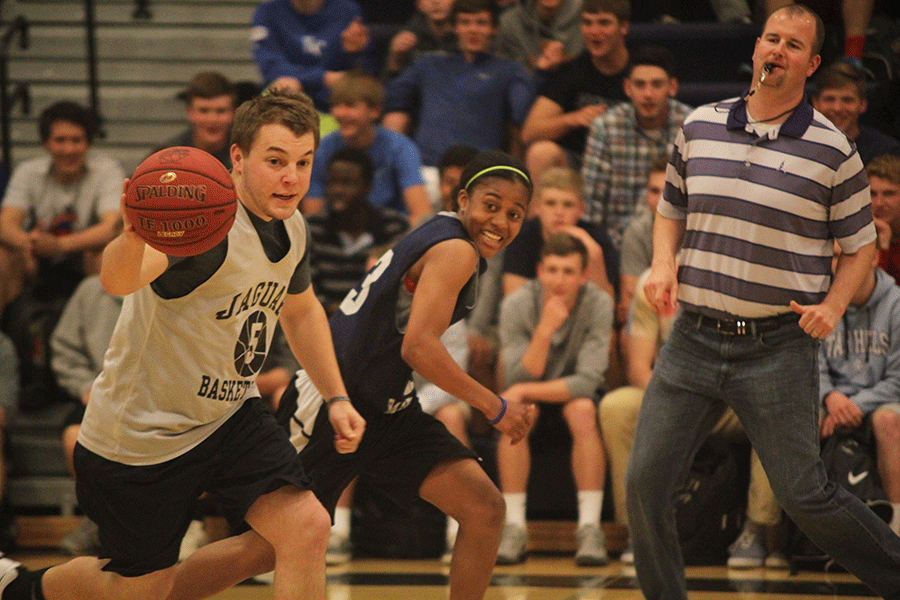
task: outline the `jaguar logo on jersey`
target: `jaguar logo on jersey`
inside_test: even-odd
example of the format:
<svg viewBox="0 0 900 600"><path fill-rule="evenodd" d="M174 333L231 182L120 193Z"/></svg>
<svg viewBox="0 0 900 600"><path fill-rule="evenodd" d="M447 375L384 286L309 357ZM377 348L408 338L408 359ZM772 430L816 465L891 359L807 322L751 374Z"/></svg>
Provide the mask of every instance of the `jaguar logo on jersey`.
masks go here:
<svg viewBox="0 0 900 600"><path fill-rule="evenodd" d="M216 319L222 320L231 318L254 307L258 306L271 309L277 316L280 312L287 289L285 285L272 281L259 283L255 286L250 288L244 293L233 296L228 307L216 313Z"/></svg>
<svg viewBox="0 0 900 600"><path fill-rule="evenodd" d="M248 316L244 323L234 351L235 367L240 376L249 377L259 372L267 355L267 320L264 311L255 311Z"/></svg>

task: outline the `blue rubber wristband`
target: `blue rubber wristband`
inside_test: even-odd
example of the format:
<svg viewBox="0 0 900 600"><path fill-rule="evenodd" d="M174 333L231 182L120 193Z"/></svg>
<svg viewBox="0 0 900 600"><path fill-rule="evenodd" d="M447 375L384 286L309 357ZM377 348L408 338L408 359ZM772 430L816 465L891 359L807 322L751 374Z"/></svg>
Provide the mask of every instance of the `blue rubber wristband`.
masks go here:
<svg viewBox="0 0 900 600"><path fill-rule="evenodd" d="M501 401L501 408L498 415L495 418L488 421L489 425L496 425L502 420L505 415L507 408L507 401L502 397L498 395L498 397Z"/></svg>

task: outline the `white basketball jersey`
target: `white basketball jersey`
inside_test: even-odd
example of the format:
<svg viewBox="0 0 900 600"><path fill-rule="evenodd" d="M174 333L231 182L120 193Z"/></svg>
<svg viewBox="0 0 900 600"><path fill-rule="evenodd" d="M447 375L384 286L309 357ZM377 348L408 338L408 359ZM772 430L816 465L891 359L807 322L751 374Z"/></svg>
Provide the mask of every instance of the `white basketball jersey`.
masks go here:
<svg viewBox="0 0 900 600"><path fill-rule="evenodd" d="M103 371L95 381L78 441L89 450L108 459L130 465L158 464L183 454L203 441L239 408L246 398L260 395L254 382L267 354L289 282L305 252L307 232L299 212L284 222L290 239L290 251L276 264L267 258L258 235L243 206L239 203L235 221L229 233L227 255L217 272L182 298L162 299L149 285L126 297L105 359Z"/></svg>

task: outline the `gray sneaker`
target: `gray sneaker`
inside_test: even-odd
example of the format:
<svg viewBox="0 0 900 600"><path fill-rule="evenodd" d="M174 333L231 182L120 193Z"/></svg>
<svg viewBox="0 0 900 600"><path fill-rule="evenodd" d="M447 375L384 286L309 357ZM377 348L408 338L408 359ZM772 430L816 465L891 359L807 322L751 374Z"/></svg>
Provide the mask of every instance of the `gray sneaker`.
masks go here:
<svg viewBox="0 0 900 600"><path fill-rule="evenodd" d="M456 537L455 535L452 536L448 535L445 541L445 549L440 559L442 564L446 565L450 565L452 561L453 552L455 547Z"/></svg>
<svg viewBox="0 0 900 600"><path fill-rule="evenodd" d="M512 565L524 562L526 556L527 530L519 525L509 523L505 525L502 533L496 561L497 565Z"/></svg>
<svg viewBox="0 0 900 600"><path fill-rule="evenodd" d="M745 529L734 543L729 548L729 557L726 565L730 568L745 569L763 567L767 554L766 549L761 535Z"/></svg>
<svg viewBox="0 0 900 600"><path fill-rule="evenodd" d="M634 565L634 555L631 540L629 536L625 548L622 552L620 556L620 560L622 564L627 565Z"/></svg>
<svg viewBox="0 0 900 600"><path fill-rule="evenodd" d="M352 553L352 548L349 536L340 535L332 532L330 536L326 556L326 564L331 566L344 564L350 561Z"/></svg>
<svg viewBox="0 0 900 600"><path fill-rule="evenodd" d="M579 566L601 566L608 564L608 557L605 545L605 539L603 531L599 526L591 524L586 524L579 527L576 534L577 544L577 550L575 556L575 563Z"/></svg>
<svg viewBox="0 0 900 600"><path fill-rule="evenodd" d="M787 559L783 553L779 551L776 551L769 553L765 560L765 567L771 569L789 569L790 565Z"/></svg>
<svg viewBox="0 0 900 600"><path fill-rule="evenodd" d="M190 555L203 546L209 543L209 538L202 520L192 520L181 542L179 553L179 562L186 560Z"/></svg>
<svg viewBox="0 0 900 600"><path fill-rule="evenodd" d="M81 521L78 526L65 535L60 544L61 549L72 556L95 555L98 553L100 547L99 534L97 525L85 516Z"/></svg>
<svg viewBox="0 0 900 600"><path fill-rule="evenodd" d="M16 579L20 571L21 564L8 558L0 551L0 597L6 588L12 581Z"/></svg>

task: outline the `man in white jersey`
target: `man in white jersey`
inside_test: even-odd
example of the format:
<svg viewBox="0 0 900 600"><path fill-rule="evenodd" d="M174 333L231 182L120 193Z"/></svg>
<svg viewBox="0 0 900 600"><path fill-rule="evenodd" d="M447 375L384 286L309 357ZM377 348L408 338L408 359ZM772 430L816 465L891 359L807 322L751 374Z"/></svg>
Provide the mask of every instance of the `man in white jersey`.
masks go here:
<svg viewBox="0 0 900 600"><path fill-rule="evenodd" d="M0 559L0 590L3 600L87 598L112 599L204 598L249 576L275 569L274 599L325 598L325 551L329 534L329 515L312 493L293 446L260 399L255 379L271 343L277 319L294 353L329 404L329 419L335 430L335 448L343 453L356 451L365 423L349 402L339 372L325 313L309 285L308 230L296 208L308 188L313 155L318 141L318 117L309 98L275 93L245 102L236 114L231 152L234 182L239 201L235 223L222 243L204 254L178 259L149 248L130 226L105 249L100 277L107 292L126 296L102 372L94 383L75 453L79 504L99 528L102 549L99 558L84 557L41 571L29 571L7 558ZM204 492L222 507L232 526L250 525L246 533L206 546L177 565L180 541Z"/></svg>
<svg viewBox="0 0 900 600"><path fill-rule="evenodd" d="M699 446L727 407L733 408L760 458L778 502L815 544L884 598L900 598L900 540L881 519L847 491L828 480L819 453L818 345L836 326L873 261L875 236L867 181L856 149L839 130L810 106L803 90L806 80L818 66L824 26L807 6L789 5L770 14L753 52L754 84L743 96L699 108L685 120L667 168L667 183L655 220L652 270L644 288L649 301L662 313L681 307L645 391L628 472L626 500L637 574L644 596L654 600L686 599L684 567L675 526L673 500ZM843 251L832 279L831 262L835 239ZM678 268L675 253L681 249Z"/></svg>

